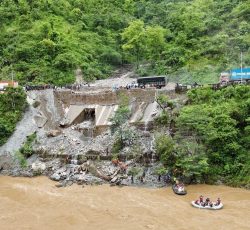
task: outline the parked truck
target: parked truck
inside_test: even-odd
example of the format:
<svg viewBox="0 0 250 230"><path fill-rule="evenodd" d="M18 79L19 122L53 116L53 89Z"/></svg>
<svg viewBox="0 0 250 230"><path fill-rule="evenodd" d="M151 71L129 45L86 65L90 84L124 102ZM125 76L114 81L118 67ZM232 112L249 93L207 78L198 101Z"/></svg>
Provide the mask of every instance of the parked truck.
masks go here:
<svg viewBox="0 0 250 230"><path fill-rule="evenodd" d="M250 67L246 68L242 68L233 69L229 72L222 72L220 76L220 83L223 84L227 84L231 82L231 83L250 82Z"/></svg>

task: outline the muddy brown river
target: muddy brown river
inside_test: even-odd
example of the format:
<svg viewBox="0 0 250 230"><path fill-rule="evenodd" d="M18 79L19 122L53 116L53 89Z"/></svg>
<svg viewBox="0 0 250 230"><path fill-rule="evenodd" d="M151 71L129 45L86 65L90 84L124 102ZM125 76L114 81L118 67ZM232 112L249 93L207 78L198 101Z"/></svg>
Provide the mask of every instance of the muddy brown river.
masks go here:
<svg viewBox="0 0 250 230"><path fill-rule="evenodd" d="M129 230L154 229L158 230L183 229L213 229L223 229L227 230L232 229L236 230L250 229L250 191L222 186L196 185L187 187L188 191L188 195L184 196L178 196L173 193L170 187L160 189L128 187L111 187L107 185L99 186L87 186L83 187L75 185L65 188L59 188L55 187L55 183L44 177L32 178L22 178L0 177L0 230L69 230L73 229L80 230ZM190 201L195 199L202 194L214 200L219 196L224 204L224 209L217 211L196 209L190 205Z"/></svg>

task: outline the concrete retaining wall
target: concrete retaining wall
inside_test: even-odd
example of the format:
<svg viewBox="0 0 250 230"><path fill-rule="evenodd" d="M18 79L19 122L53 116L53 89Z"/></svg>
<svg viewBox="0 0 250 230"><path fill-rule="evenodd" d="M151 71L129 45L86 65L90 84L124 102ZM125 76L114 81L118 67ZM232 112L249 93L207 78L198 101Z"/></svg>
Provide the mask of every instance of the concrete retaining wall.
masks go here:
<svg viewBox="0 0 250 230"><path fill-rule="evenodd" d="M64 104L65 107L69 107L69 105L91 105L89 104L106 105L119 104L119 94L124 94L129 97L130 101L135 100L138 102L146 102L151 103L154 101L155 97L155 90L153 89L135 89L127 90L123 89L115 92L109 91L103 91L91 93L89 92L75 92L67 90L57 91L54 92L55 97L60 104Z"/></svg>

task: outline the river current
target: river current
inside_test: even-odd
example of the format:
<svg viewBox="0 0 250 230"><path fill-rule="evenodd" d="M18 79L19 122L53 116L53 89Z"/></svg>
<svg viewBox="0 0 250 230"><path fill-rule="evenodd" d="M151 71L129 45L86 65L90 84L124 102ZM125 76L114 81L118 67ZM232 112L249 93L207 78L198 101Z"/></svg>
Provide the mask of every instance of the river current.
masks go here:
<svg viewBox="0 0 250 230"><path fill-rule="evenodd" d="M171 187L167 187L159 189L130 187L110 187L109 185L95 186L85 186L85 187L74 185L70 187L62 188L57 188L54 182L44 177L30 178L22 178L0 177L0 230L69 230L73 229L80 230L140 230L144 229L167 230L176 229L174 230L212 229L224 229L226 230L235 229L239 230L250 229L250 191L242 189L223 186L197 185L187 186L188 194L185 196L178 196L173 193ZM190 201L198 198L201 194L215 200L220 197L224 205L224 209L217 211L196 209L190 205Z"/></svg>

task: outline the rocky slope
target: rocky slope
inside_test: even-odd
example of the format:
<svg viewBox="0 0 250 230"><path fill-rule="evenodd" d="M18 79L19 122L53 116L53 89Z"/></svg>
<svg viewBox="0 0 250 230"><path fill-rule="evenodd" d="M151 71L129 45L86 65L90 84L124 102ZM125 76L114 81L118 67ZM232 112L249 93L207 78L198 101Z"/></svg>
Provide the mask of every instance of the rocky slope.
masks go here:
<svg viewBox="0 0 250 230"><path fill-rule="evenodd" d="M163 186L165 178L158 178L156 171L161 166L157 161L154 149L154 133L152 130L152 125L148 127L143 123L136 125L130 125L130 129L137 133L137 136L133 143L129 143L120 153L117 161L111 161L114 157L112 153L112 146L115 141L115 137L107 127L99 133L94 135L89 128L88 133L84 128L87 121L85 121L67 126L61 126L61 122L65 115L65 109L63 104L66 100L64 96L72 97L72 93L68 94L69 90L60 88L60 92L65 92L62 100L54 95L58 95L58 90L47 89L39 91L27 91L27 99L29 103L29 108L18 125L16 131L7 143L0 148L0 169L2 174L8 174L16 176L24 176L47 175L52 179L60 182L60 186L68 185L74 183L82 184L105 183L129 185L132 184L138 184L150 186ZM27 136L36 132L36 139L33 144L33 155L27 159L26 168L21 167L15 154L25 142ZM78 91L74 93L87 95L96 92L99 97L104 93L108 91L112 92L111 82L114 80L106 80L106 84L102 81L96 83L90 88L82 88ZM130 73L126 73L118 82L121 84L133 81L133 79L129 78ZM133 94L133 90L128 94L132 94L132 102L136 100L133 95L138 95L148 93L145 91L139 91ZM168 85L168 88L162 90L172 92L172 85ZM145 116L149 118L150 114L147 110L152 107L148 107L145 111ZM135 146L140 146L139 153ZM157 106L153 108L158 110Z"/></svg>

